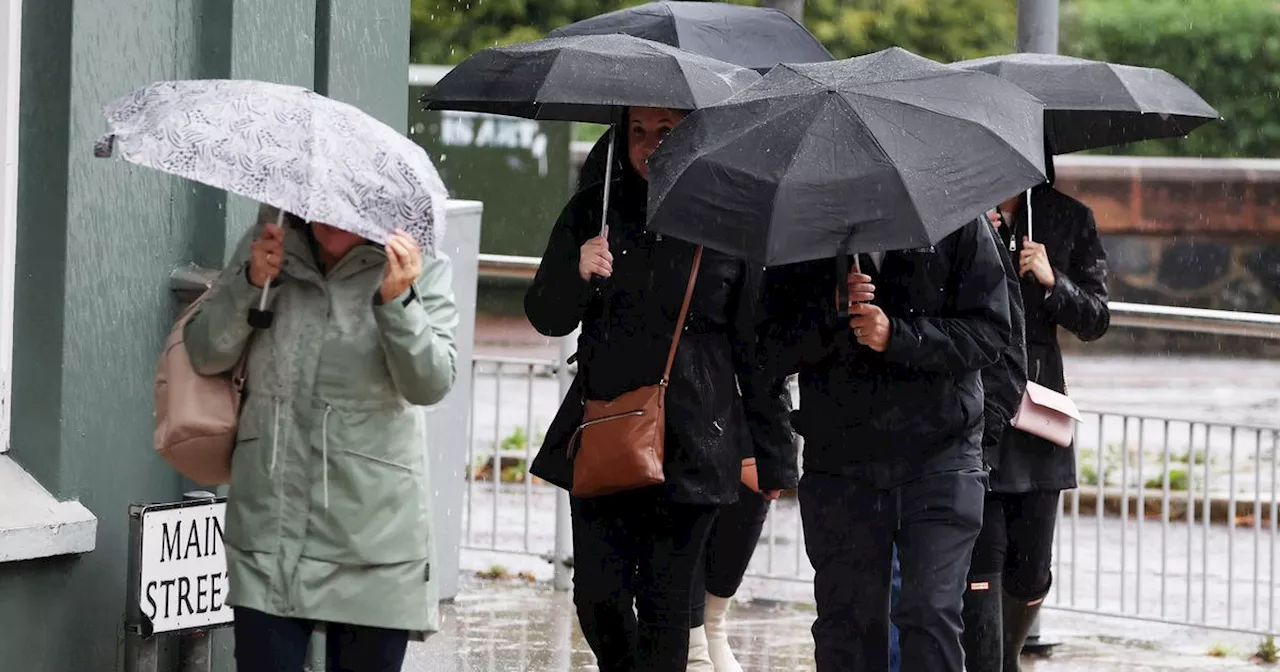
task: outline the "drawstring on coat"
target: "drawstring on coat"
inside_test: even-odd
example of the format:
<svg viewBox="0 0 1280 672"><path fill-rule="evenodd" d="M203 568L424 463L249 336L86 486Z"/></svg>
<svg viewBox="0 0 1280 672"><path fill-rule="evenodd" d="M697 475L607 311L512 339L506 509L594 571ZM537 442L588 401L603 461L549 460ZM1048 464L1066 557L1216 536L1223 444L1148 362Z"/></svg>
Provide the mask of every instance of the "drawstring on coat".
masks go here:
<svg viewBox="0 0 1280 672"><path fill-rule="evenodd" d="M280 424L280 411L281 403L279 397L274 397L274 404L272 438L272 449L269 470L270 476L275 474L278 453Z"/></svg>
<svg viewBox="0 0 1280 672"><path fill-rule="evenodd" d="M327 423L332 410L332 406L326 406L325 412L322 419L322 461L323 503L324 509L328 511L329 505L329 488L327 448L328 444L327 435Z"/></svg>

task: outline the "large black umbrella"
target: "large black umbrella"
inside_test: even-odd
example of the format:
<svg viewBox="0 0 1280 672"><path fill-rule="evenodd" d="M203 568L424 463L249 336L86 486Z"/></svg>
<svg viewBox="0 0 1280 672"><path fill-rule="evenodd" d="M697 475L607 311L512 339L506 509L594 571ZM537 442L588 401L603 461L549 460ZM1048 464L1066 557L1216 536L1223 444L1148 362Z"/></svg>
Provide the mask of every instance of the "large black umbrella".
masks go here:
<svg viewBox="0 0 1280 672"><path fill-rule="evenodd" d="M778 66L756 84L723 103L694 112L669 135L651 159L649 228L764 265L778 265L836 256L843 251L869 252L929 246L1005 199L1044 180L1043 107L1033 96L998 77L952 68L895 48L857 58L829 63Z"/></svg>
<svg viewBox="0 0 1280 672"><path fill-rule="evenodd" d="M425 110L458 110L506 115L528 118L613 124L620 108L640 106L690 110L723 100L760 78L754 71L649 40L620 34L550 38L511 46L483 49L464 60L420 98ZM606 180L612 175L615 133L610 132ZM608 212L609 189L603 190L602 227Z"/></svg>
<svg viewBox="0 0 1280 672"><path fill-rule="evenodd" d="M1161 69L1130 66L1050 54L1019 53L955 62L956 67L987 72L1006 79L1038 97L1045 103L1047 140L1054 155L1145 140L1183 136L1201 125L1220 118L1218 113L1193 90L1176 77Z"/></svg>
<svg viewBox="0 0 1280 672"><path fill-rule="evenodd" d="M541 119L609 124L614 120L619 107L640 106L692 110L723 100L758 79L757 72L653 41L625 35L592 35L544 39L510 46L482 49L461 62L420 99L426 110L460 110Z"/></svg>
<svg viewBox="0 0 1280 672"><path fill-rule="evenodd" d="M549 33L548 37L584 35L625 34L667 44L763 73L780 63L804 63L830 61L832 56L811 33L785 13L774 9L760 8L717 2L653 2L611 12L560 27Z"/></svg>

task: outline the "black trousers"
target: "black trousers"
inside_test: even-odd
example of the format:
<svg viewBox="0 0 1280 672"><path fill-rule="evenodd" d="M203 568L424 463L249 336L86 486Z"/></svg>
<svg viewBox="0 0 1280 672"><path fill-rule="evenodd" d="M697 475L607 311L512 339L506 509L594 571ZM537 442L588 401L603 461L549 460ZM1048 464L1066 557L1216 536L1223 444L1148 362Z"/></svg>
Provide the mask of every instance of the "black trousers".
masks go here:
<svg viewBox="0 0 1280 672"><path fill-rule="evenodd" d="M1052 582L1051 568L1053 543L1059 504L1059 490L1019 493L988 493L986 497L983 527L974 548L970 573L975 576L1002 575L1003 590L1012 597L1029 601L1042 597L1048 592Z"/></svg>
<svg viewBox="0 0 1280 672"><path fill-rule="evenodd" d="M763 496L744 485L740 485L738 502L721 507L711 530L705 551L704 572L696 573L691 606L691 627L703 626L705 619L706 592L724 598L731 598L740 587L758 544L769 510L769 503Z"/></svg>
<svg viewBox="0 0 1280 672"><path fill-rule="evenodd" d="M799 495L807 552L816 572L814 584L818 615L813 630L818 672L886 672L889 668L890 589L894 547L897 543L903 585L891 617L900 634L902 672L963 672L962 627L962 600L972 549L981 525L987 474L977 469L931 474L883 491L849 477L807 472L801 480Z"/></svg>
<svg viewBox="0 0 1280 672"><path fill-rule="evenodd" d="M718 507L671 503L657 490L647 489L596 498L571 500L574 549L574 601L584 637L596 655L600 672L683 672L687 665L691 596L697 571L701 569L702 554Z"/></svg>
<svg viewBox="0 0 1280 672"><path fill-rule="evenodd" d="M237 672L303 672L306 660L307 645L317 622L310 620L280 617L250 609L235 608L233 625L236 667ZM409 635L408 631L332 623L326 623L327 672L399 672L403 666Z"/></svg>

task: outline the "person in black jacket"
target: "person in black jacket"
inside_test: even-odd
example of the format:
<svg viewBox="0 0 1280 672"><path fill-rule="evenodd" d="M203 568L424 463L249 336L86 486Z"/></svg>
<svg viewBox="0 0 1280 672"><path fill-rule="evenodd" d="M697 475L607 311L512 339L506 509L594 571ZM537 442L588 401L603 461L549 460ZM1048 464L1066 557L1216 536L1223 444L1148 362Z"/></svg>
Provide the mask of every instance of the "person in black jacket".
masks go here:
<svg viewBox="0 0 1280 672"><path fill-rule="evenodd" d="M813 627L818 671L888 670L891 550L896 542L902 571L902 589L892 615L901 637L902 670L962 672L961 601L972 548L980 529L987 481L982 454L984 403L980 371L995 362L1008 345L1011 327L1005 278L991 226L975 221L927 249L885 253L880 260L861 254L861 273L838 279L830 260L771 269L765 285L763 338L773 372L799 371L801 396L793 422L804 442L804 473L798 492L809 559L814 567L818 617ZM848 313L837 306L837 280L848 284Z"/></svg>
<svg viewBox="0 0 1280 672"><path fill-rule="evenodd" d="M797 483L796 446L789 422L791 404L784 377L764 378L757 364L753 312L760 272L733 258L705 250L688 318L677 349L666 398L665 482L659 486L597 498L572 500L575 573L574 599L583 632L603 671L684 671L687 664L695 574L702 568L703 550L718 508L738 499L743 455L755 455L761 487L770 499ZM581 418L583 399L609 399L660 380L695 254L694 245L646 232L647 158L683 114L669 110L638 108L630 110L624 123L625 148L611 192L607 235L600 236L602 183L582 190L572 198L554 227L542 263L525 298L526 315L539 333L564 337L581 324L578 351L581 370L551 427L530 472L568 490L572 484L572 464L566 456L566 447Z"/></svg>
<svg viewBox="0 0 1280 672"><path fill-rule="evenodd" d="M991 491L987 499L982 533L974 550L971 573L987 582L992 593L1003 594L1001 610L985 607L980 618L976 609L966 620L970 672L1018 671L1018 657L1051 584L1051 551L1061 491L1077 487L1074 450L1061 448L1030 434L1011 428L1004 430L992 462ZM1061 326L1085 342L1103 337L1109 326L1106 279L1107 261L1093 214L1087 206L1046 184L1031 191L1032 236L1029 240L1025 196L1008 200L998 208L998 232L1004 247L1018 269L1025 312L1026 379L1064 394L1066 390L1058 331Z"/></svg>
<svg viewBox="0 0 1280 672"><path fill-rule="evenodd" d="M999 468L1002 438L1019 408L1027 380L1025 323L1021 284L1017 268L1008 254L1001 254L1009 300L1011 323L1010 342L995 363L982 370L985 408L982 447L983 458L989 473ZM983 537L981 533L973 553L963 603L963 641L968 672L1000 671L1002 655L1002 572L983 563ZM994 505L989 491L984 509L984 519L988 521ZM990 220L994 225L998 220L993 212ZM993 667L982 661L995 661ZM984 522L984 534L990 533Z"/></svg>
<svg viewBox="0 0 1280 672"><path fill-rule="evenodd" d="M988 474L998 465L1001 440L1005 430L1017 412L1025 389L1026 375L1026 358L1024 312L1019 277L1011 259L1003 253L1000 257L1004 267L1011 320L1010 341L996 362L981 371L984 393L984 431L982 441L982 455ZM962 616L964 624L963 641L967 672L979 672L978 661L995 656L1000 661L1002 643L1000 573L984 574L980 564L976 574L972 559L963 601ZM900 671L900 650L896 626L891 624L890 671ZM892 600L896 602L901 586L900 568L895 554L892 579L893 583ZM974 554L979 552L980 546L975 543ZM996 221L994 212L990 214L993 225Z"/></svg>
<svg viewBox="0 0 1280 672"><path fill-rule="evenodd" d="M727 617L732 599L741 585L759 542L770 509L770 499L745 482L740 485L737 501L721 506L708 539L703 570L697 573L691 611L691 628L688 672L742 672L730 645L727 628ZM593 146L583 164L578 179L579 190L604 181L608 142L608 136L604 136ZM744 455L744 476L755 461L754 450L750 443ZM749 312L744 310L744 317L749 317Z"/></svg>

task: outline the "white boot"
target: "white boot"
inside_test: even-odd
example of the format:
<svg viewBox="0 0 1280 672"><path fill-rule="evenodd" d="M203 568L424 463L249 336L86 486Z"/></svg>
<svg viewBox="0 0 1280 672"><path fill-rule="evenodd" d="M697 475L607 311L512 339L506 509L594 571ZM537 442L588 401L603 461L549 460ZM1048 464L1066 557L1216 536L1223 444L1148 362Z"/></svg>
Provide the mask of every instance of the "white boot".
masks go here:
<svg viewBox="0 0 1280 672"><path fill-rule="evenodd" d="M706 629L702 626L690 630L687 672L715 672L714 667L708 653L708 642Z"/></svg>
<svg viewBox="0 0 1280 672"><path fill-rule="evenodd" d="M705 626L710 658L714 667L714 672L743 672L743 669L736 659L729 645L727 626L727 615L732 598L723 598L708 593L705 611Z"/></svg>

